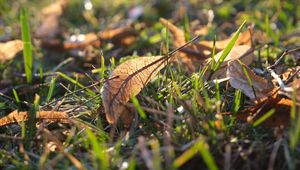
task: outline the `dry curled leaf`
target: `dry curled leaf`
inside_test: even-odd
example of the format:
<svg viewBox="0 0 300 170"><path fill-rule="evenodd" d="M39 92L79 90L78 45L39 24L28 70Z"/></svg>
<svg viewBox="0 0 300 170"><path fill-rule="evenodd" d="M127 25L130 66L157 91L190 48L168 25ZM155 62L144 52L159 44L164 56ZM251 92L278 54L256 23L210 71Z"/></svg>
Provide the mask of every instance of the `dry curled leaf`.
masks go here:
<svg viewBox="0 0 300 170"><path fill-rule="evenodd" d="M162 56L158 57L141 57L133 59L126 61L117 67L112 73L109 79L104 83L102 95L103 104L106 115L107 121L110 123L116 123L119 117L125 125L130 125L133 118L133 114L130 111L125 105L131 98L139 93L145 86L149 81L153 79L160 70L165 66L166 62L164 58Z"/></svg>
<svg viewBox="0 0 300 170"><path fill-rule="evenodd" d="M242 90L250 99L266 97L269 91L270 91L274 88L268 83L268 81L261 77L256 75L247 65L243 63L239 60L233 60L228 62L228 68L226 73L228 78L230 78L229 81L231 86L238 89Z"/></svg>
<svg viewBox="0 0 300 170"><path fill-rule="evenodd" d="M16 110L7 115L7 116L0 118L0 127L3 126L10 124L25 121L23 120L27 121L29 117L29 113L27 112L19 112ZM59 121L66 122L68 118L68 117L67 113L63 112L53 111L40 111L36 113L36 118L39 119L50 121Z"/></svg>
<svg viewBox="0 0 300 170"><path fill-rule="evenodd" d="M12 40L14 41L9 41L4 43L0 43L0 63L5 63L5 62L14 58L16 54L22 50L23 50L23 42L20 40Z"/></svg>

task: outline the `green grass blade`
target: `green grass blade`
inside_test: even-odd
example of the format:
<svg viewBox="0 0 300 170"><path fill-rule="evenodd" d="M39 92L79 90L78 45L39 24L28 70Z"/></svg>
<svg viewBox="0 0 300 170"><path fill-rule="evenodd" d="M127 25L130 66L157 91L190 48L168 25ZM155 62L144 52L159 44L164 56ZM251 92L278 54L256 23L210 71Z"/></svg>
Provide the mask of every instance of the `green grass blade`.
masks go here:
<svg viewBox="0 0 300 170"><path fill-rule="evenodd" d="M243 71L247 79L249 86L251 87L255 97L256 99L256 94L253 84L252 79L249 74L246 68L241 61L238 60L240 65L241 65Z"/></svg>
<svg viewBox="0 0 300 170"><path fill-rule="evenodd" d="M56 72L56 74L60 76L69 81L75 85L81 88L82 88L86 87L74 79L70 77L65 74L60 72ZM93 96L97 95L96 94L96 93L89 89L84 89L86 90L88 95Z"/></svg>
<svg viewBox="0 0 300 170"><path fill-rule="evenodd" d="M135 170L136 168L136 161L134 157L132 157L129 159L129 163L128 170Z"/></svg>
<svg viewBox="0 0 300 170"><path fill-rule="evenodd" d="M165 36L166 40L166 44L167 54L169 53L169 27L167 22L166 32Z"/></svg>
<svg viewBox="0 0 300 170"><path fill-rule="evenodd" d="M206 143L203 142L205 141L201 141L197 144L198 146L198 150L199 150L201 155L209 170L218 170L218 168L215 162L211 153L210 152Z"/></svg>
<svg viewBox="0 0 300 170"><path fill-rule="evenodd" d="M13 94L15 99L18 104L20 104L20 100L18 95L15 89L13 89Z"/></svg>
<svg viewBox="0 0 300 170"><path fill-rule="evenodd" d="M99 143L96 137L90 129L86 129L86 133L89 140L92 146L92 152L95 157L101 162L101 168L99 169L108 169L109 163L109 155L105 152L106 148L104 143Z"/></svg>
<svg viewBox="0 0 300 170"><path fill-rule="evenodd" d="M271 116L275 113L275 109L272 109L270 110L258 119L253 123L254 128L255 127L261 124L262 123Z"/></svg>
<svg viewBox="0 0 300 170"><path fill-rule="evenodd" d="M26 140L25 147L28 151L30 144L30 143L32 139L33 138L36 131L36 112L38 111L39 105L40 97L39 95L35 95L34 104L33 108L30 109L29 114L29 119L27 127L26 125L27 132L26 137L27 139Z"/></svg>
<svg viewBox="0 0 300 170"><path fill-rule="evenodd" d="M235 97L233 109L232 108L233 113L237 113L238 109L239 111L241 101L241 97L242 95L241 90L238 90L238 88L235 92Z"/></svg>
<svg viewBox="0 0 300 170"><path fill-rule="evenodd" d="M215 65L215 61L216 62L214 57L215 57L216 43L216 36L215 34L213 41L212 57L211 64L211 69L214 69Z"/></svg>
<svg viewBox="0 0 300 170"><path fill-rule="evenodd" d="M200 152L201 155L209 170L218 170L218 168L209 150L207 144L203 141L205 140L201 139L195 143L191 148L187 150L181 155L177 158L175 160L173 163L173 165L175 168L179 168L180 167L185 163L192 158L198 153Z"/></svg>
<svg viewBox="0 0 300 170"><path fill-rule="evenodd" d="M223 51L223 52L220 58L215 65L214 70L213 68L213 72L214 72L218 69L225 59L226 57L229 53L233 47L235 43L238 38L241 31L246 22L245 20L240 27L238 29L234 35L229 43Z"/></svg>
<svg viewBox="0 0 300 170"><path fill-rule="evenodd" d="M138 100L135 96L131 98L131 100L133 104L137 110L140 115L142 119L146 119L146 114L140 105Z"/></svg>
<svg viewBox="0 0 300 170"><path fill-rule="evenodd" d="M189 34L190 29L189 22L189 18L187 14L188 13L185 13L184 18L184 30L185 40L188 41L191 39L190 32Z"/></svg>
<svg viewBox="0 0 300 170"><path fill-rule="evenodd" d="M219 101L221 101L220 89L218 79L215 83L216 91L216 99Z"/></svg>
<svg viewBox="0 0 300 170"><path fill-rule="evenodd" d="M47 95L46 102L49 102L53 94L55 84L56 80L56 78L52 78L51 82L50 83L49 90Z"/></svg>
<svg viewBox="0 0 300 170"><path fill-rule="evenodd" d="M33 66L32 49L31 38L30 34L28 18L28 13L26 9L22 7L21 12L21 17L20 15L21 24L22 38L24 50L23 51L24 61L24 65L26 77L27 83L31 83L32 82Z"/></svg>

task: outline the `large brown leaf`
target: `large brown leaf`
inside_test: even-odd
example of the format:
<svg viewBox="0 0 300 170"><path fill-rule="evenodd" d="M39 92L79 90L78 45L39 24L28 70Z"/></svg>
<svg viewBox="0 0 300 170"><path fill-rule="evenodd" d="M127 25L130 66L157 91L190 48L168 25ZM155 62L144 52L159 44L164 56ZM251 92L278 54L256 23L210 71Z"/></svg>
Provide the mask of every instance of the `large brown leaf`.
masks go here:
<svg viewBox="0 0 300 170"><path fill-rule="evenodd" d="M228 68L226 73L232 87L239 89L243 91L245 95L252 99L257 98L262 98L267 96L268 92L269 92L273 89L272 85L268 83L268 81L261 77L256 75L248 66L237 59L238 60L233 60L228 62ZM252 81L252 85L251 87L251 83Z"/></svg>
<svg viewBox="0 0 300 170"><path fill-rule="evenodd" d="M125 125L130 125L133 118L133 114L130 111L125 105L131 98L139 93L145 86L149 81L153 79L158 72L165 66L166 62L163 57L141 57L133 59L126 61L117 67L112 73L109 79L105 82L102 94L103 105L105 110L107 121L110 123L116 123L119 116Z"/></svg>
<svg viewBox="0 0 300 170"><path fill-rule="evenodd" d="M0 43L0 63L3 63L14 58L16 54L22 50L23 50L23 44L21 40L12 40L14 41L9 41L4 43Z"/></svg>

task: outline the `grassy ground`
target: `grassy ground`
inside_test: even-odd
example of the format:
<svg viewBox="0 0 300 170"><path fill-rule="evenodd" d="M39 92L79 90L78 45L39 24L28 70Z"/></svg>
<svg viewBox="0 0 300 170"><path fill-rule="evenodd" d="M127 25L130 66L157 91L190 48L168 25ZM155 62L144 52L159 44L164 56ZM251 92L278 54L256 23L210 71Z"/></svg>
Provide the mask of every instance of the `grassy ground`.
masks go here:
<svg viewBox="0 0 300 170"><path fill-rule="evenodd" d="M136 7L143 8L143 14L131 20L136 28L142 27L135 42L127 46L106 42L98 48L93 49L97 57L88 61L72 52L60 51L43 48L38 45L38 39L34 37L34 32L38 29L40 20L39 15L40 9L52 2L47 0L43 1L33 0L27 3L29 25L32 40L33 72L33 82L28 84L24 72L22 52L10 63L0 64L0 116L4 116L14 110L29 111L34 114L38 109L67 111L73 121L68 123L42 123L34 130L27 130L30 124L22 123L0 127L0 169L146 169L296 169L300 168L300 156L297 131L293 128L266 128L259 126L255 127L244 122L236 120L234 116L220 116L220 113L247 108L250 100L239 91L231 88L226 81L219 84L202 81L201 70L191 75L187 73L177 65L170 65L155 78L137 97L139 105L155 111L145 111L147 116L143 118L138 118L129 130L120 125L116 129L105 120L100 92L104 80L116 66L130 58L140 56L153 56L163 54L173 49L172 36L166 37L166 29L159 22L159 17L172 18L175 24L181 28L192 27L193 21L197 20L202 25L210 25L208 32L200 39L213 40L216 34L218 39L226 39L246 20L246 25L255 24L255 32L262 32L267 35L266 41L273 41L272 45L267 45L254 52L260 59L256 59L251 68L260 67L264 69L275 61L282 50L300 47L300 38L297 34L282 40L280 38L300 31L300 23L299 2L291 0L287 1L212 1L183 0L179 1L166 0L140 1L124 1L118 0L110 1L92 0L94 11L87 15L82 0L70 0L59 20L62 38L79 33L97 32L124 22L129 18L129 11ZM12 39L21 39L20 10L25 1L10 1L0 0L0 42ZM283 69L300 65L299 58L287 55L280 65ZM82 88L100 81L100 83L90 88ZM193 32L186 31L187 37L193 37ZM200 97L204 99L205 106L198 101ZM155 112L165 112L168 116L161 115ZM182 13L183 7L189 10Z"/></svg>

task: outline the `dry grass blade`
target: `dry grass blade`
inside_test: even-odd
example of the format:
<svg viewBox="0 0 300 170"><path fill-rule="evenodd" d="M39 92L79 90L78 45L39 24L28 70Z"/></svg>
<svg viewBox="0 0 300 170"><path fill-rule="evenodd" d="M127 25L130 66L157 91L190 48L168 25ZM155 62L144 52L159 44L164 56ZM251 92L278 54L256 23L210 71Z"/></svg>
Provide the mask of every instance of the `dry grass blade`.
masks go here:
<svg viewBox="0 0 300 170"><path fill-rule="evenodd" d="M29 113L27 112L18 112L17 110L8 114L7 116L0 118L0 127L3 126L14 123L25 121L29 119ZM51 111L40 111L36 113L36 117L37 119L41 119L49 121L59 121L66 122L69 117L68 116L65 112Z"/></svg>
<svg viewBox="0 0 300 170"><path fill-rule="evenodd" d="M158 72L165 66L166 62L165 60L160 60L164 57L160 56L161 57L141 57L133 59L126 61L117 67L113 72L110 79L104 83L104 88L102 93L103 105L106 113L106 117L109 123L115 123L119 116L123 122L128 125L131 123L133 116L128 109L124 104L128 102L132 96L137 95L148 82L155 77Z"/></svg>
<svg viewBox="0 0 300 170"><path fill-rule="evenodd" d="M4 43L0 43L0 63L4 63L14 58L17 53L23 50L23 42L20 40L12 40L14 41L9 41Z"/></svg>
<svg viewBox="0 0 300 170"><path fill-rule="evenodd" d="M272 90L274 88L270 85L269 85L268 81L261 77L256 75L249 67L240 61L238 60L233 60L228 62L227 77L231 78L230 79L230 85L235 88L242 90L246 95L252 99L257 98L261 98L266 97L268 92Z"/></svg>

